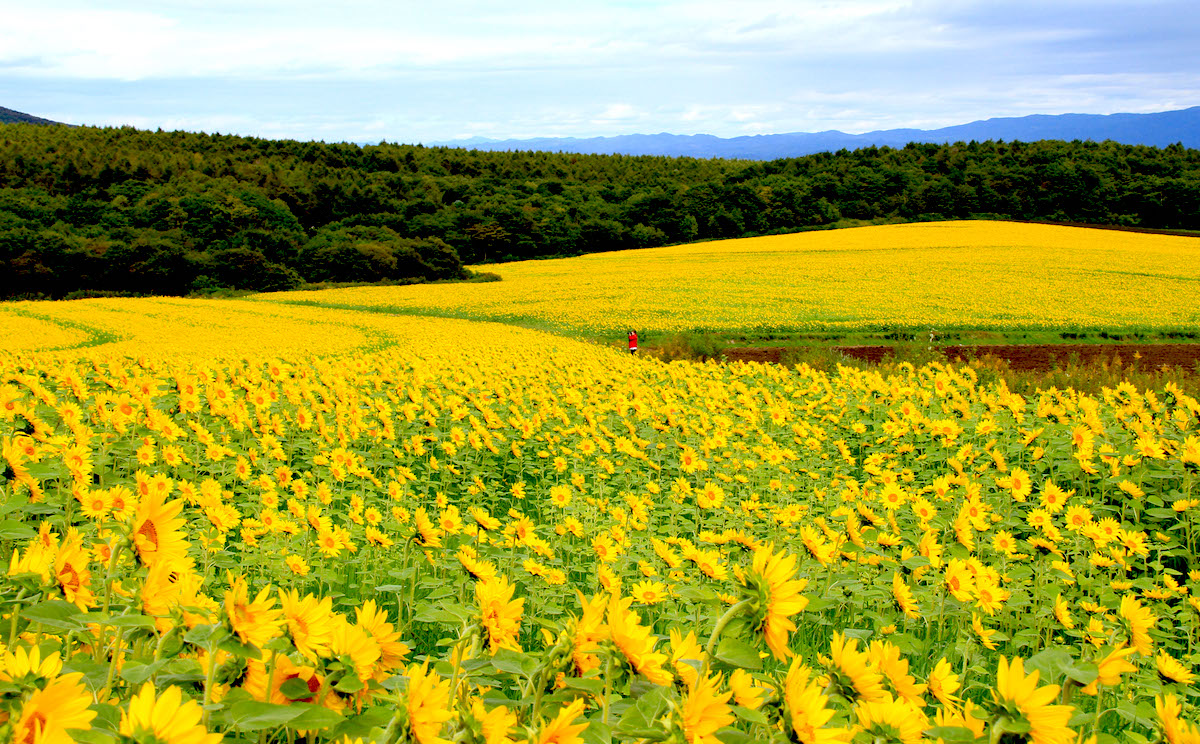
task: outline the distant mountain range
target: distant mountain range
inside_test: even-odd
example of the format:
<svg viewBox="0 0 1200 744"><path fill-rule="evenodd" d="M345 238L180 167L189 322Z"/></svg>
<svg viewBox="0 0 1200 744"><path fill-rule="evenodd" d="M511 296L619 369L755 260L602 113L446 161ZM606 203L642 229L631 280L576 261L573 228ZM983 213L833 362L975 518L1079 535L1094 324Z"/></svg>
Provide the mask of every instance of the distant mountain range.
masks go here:
<svg viewBox="0 0 1200 744"><path fill-rule="evenodd" d="M722 138L711 135L637 134L587 138L543 138L502 140L477 138L425 143L430 145L493 151L542 151L587 154L614 154L759 160L767 160L874 146L902 147L910 142L943 144L961 141L1112 140L1123 144L1162 147L1179 142L1188 148L1200 148L1200 105L1186 109L1146 114L1121 113L1108 115L1077 114L1041 115L989 119L932 130L896 129L850 134L835 130L812 133L789 133ZM61 123L0 107L0 123L60 124Z"/></svg>
<svg viewBox="0 0 1200 744"><path fill-rule="evenodd" d="M0 107L0 124L15 123L25 123L49 125L56 125L61 123L19 112L4 107Z"/></svg>
<svg viewBox="0 0 1200 744"><path fill-rule="evenodd" d="M932 130L896 129L854 134L833 130L814 133L795 133L722 138L710 135L639 134L589 138L542 138L518 140L497 140L482 138L441 142L428 144L493 151L528 150L590 154L654 155L763 160L800 156L821 152L877 146L902 147L910 142L929 143L998 140L1113 140L1124 144L1163 147L1177 142L1191 148L1200 148L1200 105L1188 109L1146 114L1121 113L1108 115L1072 114L995 118Z"/></svg>

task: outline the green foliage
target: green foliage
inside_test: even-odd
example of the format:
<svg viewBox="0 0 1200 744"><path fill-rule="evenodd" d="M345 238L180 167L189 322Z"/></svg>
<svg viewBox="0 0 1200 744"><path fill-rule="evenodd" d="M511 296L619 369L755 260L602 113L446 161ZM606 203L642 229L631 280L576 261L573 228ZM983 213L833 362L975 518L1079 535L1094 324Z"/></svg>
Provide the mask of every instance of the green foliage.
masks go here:
<svg viewBox="0 0 1200 744"><path fill-rule="evenodd" d="M1163 148L1089 142L981 142L875 147L765 162L704 159L478 151L414 146L280 141L195 133L0 124L0 297L61 296L80 290L157 294L228 289L285 289L303 282L462 279L462 263L487 263L870 223L982 216L1162 229L1200 230L1200 151L1174 146Z"/></svg>

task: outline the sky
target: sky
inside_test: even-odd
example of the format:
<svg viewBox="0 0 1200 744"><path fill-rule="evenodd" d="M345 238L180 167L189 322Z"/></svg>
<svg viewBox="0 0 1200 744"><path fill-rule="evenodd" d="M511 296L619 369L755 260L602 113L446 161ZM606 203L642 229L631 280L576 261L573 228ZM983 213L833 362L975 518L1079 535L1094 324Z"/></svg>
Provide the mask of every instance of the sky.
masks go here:
<svg viewBox="0 0 1200 744"><path fill-rule="evenodd" d="M89 1L75 0L0 1L0 106L73 124L230 133L271 138L363 142L426 143L471 138L589 137L639 133L711 134L723 137L836 129L852 133L906 127L929 129L994 117L1068 113L1146 113L1200 105L1200 3L1196 0L845 0L546 1L275 0Z"/></svg>

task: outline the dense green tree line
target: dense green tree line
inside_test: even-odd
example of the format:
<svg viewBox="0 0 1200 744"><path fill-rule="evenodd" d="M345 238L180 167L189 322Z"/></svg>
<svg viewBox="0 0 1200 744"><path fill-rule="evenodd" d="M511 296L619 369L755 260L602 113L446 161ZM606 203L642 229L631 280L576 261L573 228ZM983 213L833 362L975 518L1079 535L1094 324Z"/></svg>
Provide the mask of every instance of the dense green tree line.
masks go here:
<svg viewBox="0 0 1200 744"><path fill-rule="evenodd" d="M991 216L1161 228L1200 229L1200 150L1074 141L913 144L900 149L872 147L768 162L484 151L415 146L331 144L175 132L0 124L0 296L61 296L80 290L175 294L212 288L283 289L308 281L363 281L462 278L462 262L478 263L654 246L662 244L790 231L856 220Z"/></svg>

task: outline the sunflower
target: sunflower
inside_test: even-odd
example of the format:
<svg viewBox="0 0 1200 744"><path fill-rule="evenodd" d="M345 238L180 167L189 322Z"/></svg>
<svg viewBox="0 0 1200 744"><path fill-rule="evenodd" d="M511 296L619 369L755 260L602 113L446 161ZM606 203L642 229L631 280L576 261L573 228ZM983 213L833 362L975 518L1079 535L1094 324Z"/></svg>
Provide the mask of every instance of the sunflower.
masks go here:
<svg viewBox="0 0 1200 744"><path fill-rule="evenodd" d="M571 498L571 494L568 487L560 484L551 487L549 493L551 502L558 508L564 508L570 504Z"/></svg>
<svg viewBox="0 0 1200 744"><path fill-rule="evenodd" d="M1068 603L1064 601L1061 592L1057 597L1054 604L1054 613L1056 618L1063 627L1069 630L1076 628L1075 623L1070 613L1070 607Z"/></svg>
<svg viewBox="0 0 1200 744"><path fill-rule="evenodd" d="M407 670L409 679L405 702L410 732L419 744L449 744L448 740L438 737L445 722L455 714L450 710L450 680L442 680L436 672L429 672L427 663L421 666L413 665Z"/></svg>
<svg viewBox="0 0 1200 744"><path fill-rule="evenodd" d="M599 560L606 563L614 561L619 557L619 549L613 542L609 535L602 533L594 539L591 546L594 553Z"/></svg>
<svg viewBox="0 0 1200 744"><path fill-rule="evenodd" d="M986 730L987 723L983 718L979 718L973 713L978 709L973 701L967 699L961 709L955 708L944 708L936 711L934 723L935 727L965 728L972 732L972 741L977 741L983 738Z"/></svg>
<svg viewBox="0 0 1200 744"><path fill-rule="evenodd" d="M993 536L992 543L993 549L997 552L1009 557L1015 556L1017 549L1017 544L1012 534L1008 531L1000 530Z"/></svg>
<svg viewBox="0 0 1200 744"><path fill-rule="evenodd" d="M456 556L465 570L478 580L484 581L493 580L497 576L495 565L488 561L480 558L474 548L469 545L461 545Z"/></svg>
<svg viewBox="0 0 1200 744"><path fill-rule="evenodd" d="M1067 491L1058 486L1052 480L1047 480L1043 486L1040 497L1042 508L1051 513L1056 513L1062 510L1070 497L1074 495L1074 490Z"/></svg>
<svg viewBox="0 0 1200 744"><path fill-rule="evenodd" d="M856 708L859 730L866 733L875 741L901 742L903 744L913 744L924 741L923 731L928 727L928 720L919 705L903 698L893 699L889 696L882 700L860 703Z"/></svg>
<svg viewBox="0 0 1200 744"><path fill-rule="evenodd" d="M26 443L30 443L34 440L22 435L18 435L12 438L6 437L0 441L0 455L7 463L7 471L9 479L21 483L36 482L24 465L28 457ZM4 477L6 468L0 467L0 478Z"/></svg>
<svg viewBox="0 0 1200 744"><path fill-rule="evenodd" d="M429 517L424 507L416 509L414 517L419 539L418 544L424 547L440 547L442 534Z"/></svg>
<svg viewBox="0 0 1200 744"><path fill-rule="evenodd" d="M1008 484L1012 497L1017 501L1024 502L1032 491L1032 483L1029 474L1021 468L1017 467L1012 470L1008 479Z"/></svg>
<svg viewBox="0 0 1200 744"><path fill-rule="evenodd" d="M131 523L131 538L140 561L147 567L159 562L173 562L184 559L189 545L180 529L186 521L178 516L184 505L183 499L165 502L165 492L154 489L143 495L133 512Z"/></svg>
<svg viewBox="0 0 1200 744"><path fill-rule="evenodd" d="M866 701L871 702L881 700L887 696L883 686L883 676L870 661L869 653L857 649L857 639L846 639L840 632L835 632L831 641L828 669L832 681L847 699L854 701Z"/></svg>
<svg viewBox="0 0 1200 744"><path fill-rule="evenodd" d="M62 668L62 659L57 652L43 658L40 650L37 646L30 648L21 647L5 650L0 667L0 681L13 682L21 684L35 683L57 677Z"/></svg>
<svg viewBox="0 0 1200 744"><path fill-rule="evenodd" d="M1097 678L1082 688L1082 692L1089 695L1098 695L1098 687L1102 685L1111 687L1120 684L1120 675L1127 672L1136 672L1138 668L1128 662L1127 657L1135 652L1135 648L1123 647L1114 650L1105 657L1097 660L1098 674Z"/></svg>
<svg viewBox="0 0 1200 744"><path fill-rule="evenodd" d="M944 580L946 587L957 600L965 603L973 601L975 583L975 577L964 560L958 559L951 559L946 568Z"/></svg>
<svg viewBox="0 0 1200 744"><path fill-rule="evenodd" d="M707 664L707 655L699 643L694 631L689 631L685 637L677 628L671 627L670 632L670 640L671 652L669 657L677 677L684 682L685 686L690 689L695 685L699 674L698 670L704 668Z"/></svg>
<svg viewBox="0 0 1200 744"><path fill-rule="evenodd" d="M631 594L638 603L650 605L662 602L667 597L667 587L664 583L646 580L633 584L631 588Z"/></svg>
<svg viewBox="0 0 1200 744"><path fill-rule="evenodd" d="M891 689L899 698L916 706L924 707L925 703L923 696L927 688L925 684L917 684L915 680L909 673L909 661L903 657L899 648L885 641L873 641L868 652L872 666L880 672Z"/></svg>
<svg viewBox="0 0 1200 744"><path fill-rule="evenodd" d="M476 506L471 506L468 511L481 530L494 531L500 528L501 522L497 519L491 516L486 509Z"/></svg>
<svg viewBox="0 0 1200 744"><path fill-rule="evenodd" d="M360 681L366 682L373 678L378 670L378 663L382 655L382 650L379 643L372 634L358 625L350 623L340 614L333 615L335 626L330 645L332 656L349 658Z"/></svg>
<svg viewBox="0 0 1200 744"><path fill-rule="evenodd" d="M972 628L978 637L983 646L990 650L997 650L997 645L992 637L998 632L984 627L977 613L972 613Z"/></svg>
<svg viewBox="0 0 1200 744"><path fill-rule="evenodd" d="M667 660L667 655L654 651L655 639L651 634L651 628L640 625L640 616L629 609L634 599L630 598L621 599L614 594L609 601L607 614L609 635L610 639L634 671L643 675L654 684L669 685L673 680L673 674L662 666Z"/></svg>
<svg viewBox="0 0 1200 744"><path fill-rule="evenodd" d="M781 552L775 555L773 545L768 543L762 546L754 552L751 567L740 576L743 593L748 595L753 604L754 626L762 632L768 647L777 660L786 660L791 654L788 646L791 632L796 630L796 624L791 620L792 616L804 610L810 601L799 593L808 585L805 580L793 578L795 574L795 556Z"/></svg>
<svg viewBox="0 0 1200 744"><path fill-rule="evenodd" d="M1065 516L1067 529L1071 531L1080 531L1092 524L1092 515L1090 511L1087 507L1075 504L1068 507Z"/></svg>
<svg viewBox="0 0 1200 744"><path fill-rule="evenodd" d="M851 732L841 728L824 728L836 712L826 707L829 698L822 694L822 685L812 675L811 669L803 663L801 656L795 656L789 668L784 685L784 702L788 721L797 739L803 744L832 744L849 740Z"/></svg>
<svg viewBox="0 0 1200 744"><path fill-rule="evenodd" d="M477 723L483 739L483 744L513 744L513 740L509 736L509 732L518 722L518 717L505 704L498 705L489 711L479 698L472 701L471 714Z"/></svg>
<svg viewBox="0 0 1200 744"><path fill-rule="evenodd" d="M109 514L113 507L113 497L108 489L90 489L78 499L81 506L81 513L87 518L99 521L108 518Z"/></svg>
<svg viewBox="0 0 1200 744"><path fill-rule="evenodd" d="M318 540L317 544L319 552L323 555L329 558L337 558L340 554L343 546L336 533L331 530L322 530L318 532Z"/></svg>
<svg viewBox="0 0 1200 744"><path fill-rule="evenodd" d="M960 688L959 676L953 672L953 668L946 659L942 658L935 666L934 670L930 672L927 682L927 689L946 709L953 710L962 700L953 694Z"/></svg>
<svg viewBox="0 0 1200 744"><path fill-rule="evenodd" d="M374 600L367 600L362 606L355 609L358 626L374 638L380 649L380 656L376 677L387 675L401 664L410 653L410 648L399 640L401 634L393 628L385 611L378 608Z"/></svg>
<svg viewBox="0 0 1200 744"><path fill-rule="evenodd" d="M728 703L733 693L729 692L722 693L718 692L722 679L719 675L715 677L706 677L697 681L683 698L679 712L685 737L689 744L718 744L722 741L714 735L717 730L733 722L735 718Z"/></svg>
<svg viewBox="0 0 1200 744"><path fill-rule="evenodd" d="M621 577L605 564L601 563L596 566L598 581L605 592L615 595L619 594L623 583Z"/></svg>
<svg viewBox="0 0 1200 744"><path fill-rule="evenodd" d="M184 563L159 562L149 568L143 580L141 592L142 608L145 614L155 619L155 625L159 631L165 633L172 627L171 611L180 605L181 587L178 581L181 572L189 567Z"/></svg>
<svg viewBox="0 0 1200 744"><path fill-rule="evenodd" d="M232 630L243 643L260 648L280 634L279 622L281 611L274 608L275 599L269 596L271 588L266 586L252 602L249 598L248 588L245 578L229 573L230 588L225 595L225 608Z"/></svg>
<svg viewBox="0 0 1200 744"><path fill-rule="evenodd" d="M1153 642L1148 632L1157 624L1157 617L1147 608L1142 606L1139 600L1133 594L1125 594L1122 599L1118 613L1124 622L1129 635L1130 641L1138 653L1144 656L1148 656L1152 653Z"/></svg>
<svg viewBox="0 0 1200 744"><path fill-rule="evenodd" d="M129 737L139 741L152 740L174 744L217 744L223 740L221 733L210 733L202 722L203 710L197 702L190 700L183 702L180 686L169 686L157 698L153 683L147 682L131 700L127 709L122 712L119 733L124 737Z"/></svg>
<svg viewBox="0 0 1200 744"><path fill-rule="evenodd" d="M1059 696L1059 685L1036 686L1040 675L1036 669L1026 677L1022 659L1014 657L1010 663L1002 656L999 665L993 699L1002 712L1002 716L1027 725L1031 744L1072 744L1077 737L1068 724L1074 710L1073 706L1050 704ZM996 725L1002 726L1003 717Z"/></svg>
<svg viewBox="0 0 1200 744"><path fill-rule="evenodd" d="M580 725L573 722L583 713L584 701L581 697L561 709L555 718L542 724L539 728L536 739L531 739L529 744L582 744L583 740L580 735L589 725L586 721Z"/></svg>
<svg viewBox="0 0 1200 744"><path fill-rule="evenodd" d="M752 710L757 710L763 703L767 692L766 688L756 683L755 679L743 669L738 668L731 673L728 684L735 702L738 706Z"/></svg>
<svg viewBox="0 0 1200 744"><path fill-rule="evenodd" d="M248 659L242 689L257 701L283 705L293 702L304 703L317 703L323 681L322 677L314 668L307 666L297 666L286 655L269 652L264 660ZM281 690L282 686L292 680L298 680L304 684L309 692L307 696L289 698ZM344 700L328 690L320 701L324 706L333 710L342 710L345 706ZM268 664L275 663L269 698L267 689L268 679L271 675Z"/></svg>
<svg viewBox="0 0 1200 744"><path fill-rule="evenodd" d="M1186 685L1190 685L1195 680L1196 676L1188 667L1168 654L1163 648L1155 658L1156 666L1160 679L1165 682L1173 682Z"/></svg>
<svg viewBox="0 0 1200 744"><path fill-rule="evenodd" d="M292 573L302 577L307 575L310 571L310 567L300 555L292 554L285 557L285 563Z"/></svg>
<svg viewBox="0 0 1200 744"><path fill-rule="evenodd" d="M1162 732L1164 741L1168 744L1194 744L1200 740L1200 731L1192 724L1180 719L1182 708L1175 694L1168 694L1155 697L1155 706Z"/></svg>
<svg viewBox="0 0 1200 744"><path fill-rule="evenodd" d="M975 586L976 598L976 607L984 611L989 615L993 615L995 611L1002 608L1003 604L1010 596L1010 592L1001 588L998 583L989 578L979 576Z"/></svg>
<svg viewBox="0 0 1200 744"><path fill-rule="evenodd" d="M91 588L91 574L89 568L89 552L82 547L82 537L76 530L71 529L59 550L54 562L54 571L57 582L67 602L74 604L81 610L85 611L96 603Z"/></svg>
<svg viewBox="0 0 1200 744"><path fill-rule="evenodd" d="M83 673L73 673L54 678L44 688L35 690L24 703L18 715L12 731L13 741L18 744L37 744L41 742L70 742L74 740L66 730L88 730L97 713L89 709L92 702L92 695L81 682Z"/></svg>
<svg viewBox="0 0 1200 744"><path fill-rule="evenodd" d="M327 656L335 625L332 615L332 598L317 599L311 593L302 598L296 590L288 592L280 591L280 603L284 621L293 644L298 652L311 661Z"/></svg>
<svg viewBox="0 0 1200 744"><path fill-rule="evenodd" d="M580 595L580 601L582 605L582 615L578 618L573 618L568 625L568 630L572 643L572 658L577 674L581 676L590 670L599 666L600 660L594 653L598 648L598 642L608 637L608 629L604 622L607 597L602 593L589 600Z"/></svg>
<svg viewBox="0 0 1200 744"><path fill-rule="evenodd" d="M491 580L476 582L475 592L480 611L480 621L487 633L490 651L493 655L501 648L507 648L519 652L521 649L517 642L520 632L521 620L525 599L512 599L515 588L503 575Z"/></svg>
<svg viewBox="0 0 1200 744"><path fill-rule="evenodd" d="M921 616L919 607L912 591L904 582L898 571L893 574L892 587L892 592L897 605L905 616L911 619L919 619Z"/></svg>
<svg viewBox="0 0 1200 744"><path fill-rule="evenodd" d="M463 524L458 507L454 505L448 505L442 512L437 523L439 528L447 535L453 536L462 531Z"/></svg>

